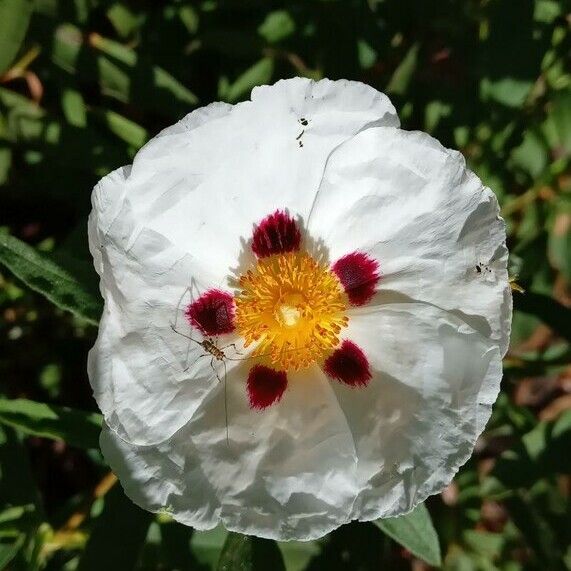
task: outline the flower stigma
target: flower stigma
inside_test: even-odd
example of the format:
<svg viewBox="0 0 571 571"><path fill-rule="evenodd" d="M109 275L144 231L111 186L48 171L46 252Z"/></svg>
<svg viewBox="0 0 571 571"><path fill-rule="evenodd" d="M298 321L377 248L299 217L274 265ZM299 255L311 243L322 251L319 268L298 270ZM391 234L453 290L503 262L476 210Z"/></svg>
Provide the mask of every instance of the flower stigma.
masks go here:
<svg viewBox="0 0 571 571"><path fill-rule="evenodd" d="M320 263L306 252L289 252L270 256L258 260L256 267L243 274L239 280L239 291L236 296L236 329L244 337L246 347L255 342L259 342L252 355L267 358L272 366L280 370L299 370L326 359L339 344L339 333L349 323L346 314L348 299L338 277L324 264Z"/></svg>

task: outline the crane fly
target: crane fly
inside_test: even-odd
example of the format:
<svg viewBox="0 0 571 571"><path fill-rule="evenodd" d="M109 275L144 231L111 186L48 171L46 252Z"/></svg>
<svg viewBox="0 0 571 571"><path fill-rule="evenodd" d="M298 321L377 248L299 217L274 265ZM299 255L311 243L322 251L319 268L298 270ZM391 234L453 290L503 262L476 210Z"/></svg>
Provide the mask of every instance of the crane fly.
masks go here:
<svg viewBox="0 0 571 571"><path fill-rule="evenodd" d="M186 294L190 292L190 304L194 303L192 285L187 287L181 296L177 305L175 320L169 324L173 332L189 341L184 371L188 371L191 366L188 362L190 348L193 343L202 349L203 353L196 358L192 365L204 357L210 357L210 366L215 376L220 383L223 383L224 391L224 403L226 434L226 441L229 446L228 400L227 397L227 361L242 361L261 358L265 356L269 356L269 353L265 354L254 355L238 357L235 355L243 355L238 350L235 343L231 343L221 347L218 344L218 336L205 336L201 339L195 338L193 324L187 320L190 330L188 334L178 329L178 320L182 302ZM221 362L224 369L224 379L222 380L215 366L216 362ZM230 356L225 352L232 347L235 350L234 356ZM284 350L285 352L303 350L304 347ZM226 305L221 305L226 312Z"/></svg>

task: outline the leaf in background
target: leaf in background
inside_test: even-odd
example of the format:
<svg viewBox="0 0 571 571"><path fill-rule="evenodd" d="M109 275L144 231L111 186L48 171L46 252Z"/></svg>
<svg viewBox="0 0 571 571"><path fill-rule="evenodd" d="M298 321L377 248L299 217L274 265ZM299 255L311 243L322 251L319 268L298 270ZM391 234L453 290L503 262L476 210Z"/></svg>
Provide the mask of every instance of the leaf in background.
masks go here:
<svg viewBox="0 0 571 571"><path fill-rule="evenodd" d="M407 514L399 517L379 519L374 522L382 531L417 557L425 561L431 565L438 566L442 565L439 541L429 513L424 504L420 504L414 510Z"/></svg>
<svg viewBox="0 0 571 571"><path fill-rule="evenodd" d="M161 548L165 562L169 569L178 569L182 570L186 569L199 570L201 567L190 548L190 540L195 530L178 522L170 518L165 522L165 518L169 516L162 515L158 517L160 526Z"/></svg>
<svg viewBox="0 0 571 571"><path fill-rule="evenodd" d="M65 23L57 29L52 50L52 60L62 69L91 81L96 77L100 85L101 92L124 103L129 103L144 110L157 112L169 116L179 116L188 112L189 107L195 106L198 102L197 96L163 68L143 59L131 48L97 34L91 34L87 41L78 28Z"/></svg>
<svg viewBox="0 0 571 571"><path fill-rule="evenodd" d="M285 571L285 567L281 553L276 542L271 540L248 536L230 532L228 535L218 562L217 571L265 571L270 569L273 571Z"/></svg>
<svg viewBox="0 0 571 571"><path fill-rule="evenodd" d="M571 199L562 197L556 203L554 209L554 222L553 227L549 235L548 246L548 253L553 266L562 272L568 282L571 282Z"/></svg>
<svg viewBox="0 0 571 571"><path fill-rule="evenodd" d="M109 130L122 140L136 149L138 149L146 143L148 139L146 130L132 121L110 110L105 110L100 112L96 112L96 115L104 121Z"/></svg>
<svg viewBox="0 0 571 571"><path fill-rule="evenodd" d="M221 552L229 532L220 525L211 530L205 531L194 531L191 540L191 548L192 552L199 564L203 565L210 569L215 569L219 559Z"/></svg>
<svg viewBox="0 0 571 571"><path fill-rule="evenodd" d="M482 492L487 495L503 495L506 491L533 485L537 481L552 474L565 474L571 472L571 458L568 453L571 448L571 409L563 413L555 422L541 422L523 436L521 440L514 448L503 453L496 462L492 471L484 481L482 485Z"/></svg>
<svg viewBox="0 0 571 571"><path fill-rule="evenodd" d="M248 69L243 73L231 84L225 87L219 94L221 98L229 102L235 102L241 99L248 94L249 94L253 87L265 84L270 82L274 68L274 63L272 58L267 57L262 59Z"/></svg>
<svg viewBox="0 0 571 571"><path fill-rule="evenodd" d="M0 76L7 70L15 58L26 35L33 9L33 0L2 0L0 3Z"/></svg>
<svg viewBox="0 0 571 571"><path fill-rule="evenodd" d="M126 497L120 485L116 484L113 488L105 497L103 511L97 519L76 571L129 571L135 568L146 538L147 532L153 519L154 515L139 508Z"/></svg>
<svg viewBox="0 0 571 571"><path fill-rule="evenodd" d="M5 564L17 557L18 563L13 569L36 569L37 550L32 548L36 542L36 532L38 527L43 519L40 496L31 472L31 468L26 449L22 444L21 439L13 429L0 426L0 508L1 512L0 519L5 532L7 524L12 523L13 535L0 533L0 569L4 569ZM32 549L21 549L26 546Z"/></svg>
<svg viewBox="0 0 571 571"><path fill-rule="evenodd" d="M107 10L106 14L117 32L122 37L128 37L140 26L144 19L144 17L136 14L128 7L119 2L114 2Z"/></svg>
<svg viewBox="0 0 571 571"><path fill-rule="evenodd" d="M14 538L0 538L0 569L7 569L8 565L16 556L25 543L25 534L21 534Z"/></svg>
<svg viewBox="0 0 571 571"><path fill-rule="evenodd" d="M15 238L6 234L0 234L0 262L32 289L42 294L60 308L70 311L90 324L97 325L101 311L102 301L92 293L93 289L80 281L46 254L37 252L34 248Z"/></svg>
<svg viewBox="0 0 571 571"><path fill-rule="evenodd" d="M523 294L518 294L513 296L514 309L529 314L536 316L557 333L571 341L571 310L558 302L549 296L529 291L527 291Z"/></svg>
<svg viewBox="0 0 571 571"><path fill-rule="evenodd" d="M543 130L548 141L556 156L560 157L563 155L571 156L571 89L568 88L555 94L548 108L548 115L543 125Z"/></svg>
<svg viewBox="0 0 571 571"><path fill-rule="evenodd" d="M483 78L480 85L480 93L482 100L486 101L491 99L508 107L518 108L524 103L533 85L533 81L507 77L502 79L492 80L489 78Z"/></svg>
<svg viewBox="0 0 571 571"><path fill-rule="evenodd" d="M289 12L285 10L278 10L269 13L262 24L258 28L258 33L269 43L275 43L283 40L295 32L296 27L295 22Z"/></svg>
<svg viewBox="0 0 571 571"><path fill-rule="evenodd" d="M419 44L415 42L409 49L406 55L401 61L395 70L386 88L387 92L396 95L404 95L407 91L410 83L416 70L418 63Z"/></svg>
<svg viewBox="0 0 571 571"><path fill-rule="evenodd" d="M16 428L27 434L54 439L64 440L67 444L81 448L98 448L102 419L101 415L24 399L0 399L0 423Z"/></svg>
<svg viewBox="0 0 571 571"><path fill-rule="evenodd" d="M316 541L290 541L286 542L279 542L279 547L283 557L285 568L289 571L304 571L311 559L319 554L320 550L320 544Z"/></svg>
<svg viewBox="0 0 571 571"><path fill-rule="evenodd" d="M61 99L62 109L68 123L79 128L84 128L87 124L87 116L86 106L82 95L79 91L72 89L65 89L62 94Z"/></svg>

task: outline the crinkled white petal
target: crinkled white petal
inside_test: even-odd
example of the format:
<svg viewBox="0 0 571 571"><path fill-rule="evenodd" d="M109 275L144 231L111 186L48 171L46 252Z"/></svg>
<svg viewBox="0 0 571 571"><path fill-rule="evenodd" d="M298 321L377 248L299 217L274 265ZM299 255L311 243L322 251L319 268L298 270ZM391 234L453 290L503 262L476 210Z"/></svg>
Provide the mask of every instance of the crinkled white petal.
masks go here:
<svg viewBox="0 0 571 571"><path fill-rule="evenodd" d="M391 295L430 303L455 313L468 323L499 344L503 355L508 347L511 315L511 294L508 285L505 228L495 196L466 166L461 154L443 147L438 141L423 133L391 128L375 128L361 133L331 153L309 222L309 231L327 244L330 257L334 260L356 249L367 253L379 261L382 277L374 303Z"/></svg>
<svg viewBox="0 0 571 571"><path fill-rule="evenodd" d="M465 463L490 413L501 379L501 359L498 346L455 316L436 307L419 303L393 303L355 314L346 333L369 357L373 377L367 388L353 388L328 380L317 367L303 374L290 375L290 384L279 405L260 413L249 409L244 390L247 366L235 370L227 376L230 447L226 443L223 390L206 400L190 422L168 441L156 446L138 447L118 439L108 429L103 432L102 445L105 456L122 481L128 495L141 506L152 511L168 510L180 522L205 530L221 521L228 529L279 539L314 539L353 519L364 521L404 513L447 484L461 464Z"/></svg>
<svg viewBox="0 0 571 571"><path fill-rule="evenodd" d="M130 497L145 509L170 512L178 521L207 530L221 521L228 529L278 539L314 539L353 519L366 520L407 512L428 495L439 492L468 457L489 416L501 379L501 358L507 346L511 304L506 268L505 232L493 194L467 169L460 155L445 149L425 134L403 132L387 97L359 83L294 79L253 90L251 101L234 106L215 104L195 112L154 139L138 153L133 164L108 175L95 189L88 236L106 303L98 338L89 360L89 377L106 422L101 439L102 450ZM280 402L261 412L250 409L246 389L249 360L212 364L201 349L170 328L185 332L184 305L211 287L232 290L232 279L253 262L248 244L254 224L278 209L286 209L308 227L305 244L319 247L332 261L358 249L379 260L382 278L371 304L350 311L350 325L342 334L363 348L374 374L367 388L350 388L328 379L318 366L288 376L289 385Z"/></svg>
<svg viewBox="0 0 571 571"><path fill-rule="evenodd" d="M398 119L387 97L364 84L345 81L314 81L298 78L253 90L252 101L233 106L218 103L196 111L148 143L136 156L133 165L107 175L95 188L89 226L90 243L106 304L98 339L89 359L89 371L94 393L108 425L123 438L137 444L152 444L168 438L191 418L202 399L208 379L208 360L203 358L197 392L186 374L180 374L180 358L169 357L169 345L162 337L174 337L168 326L175 316L177 304L186 287L192 286L195 298L210 287L228 287L228 278L252 256L247 245L254 224L278 208L288 208L292 214L306 217L322 177L326 162L333 149L360 131L372 125L398 125ZM178 339L176 352L180 353L182 339ZM305 128L299 120L308 120Z"/></svg>

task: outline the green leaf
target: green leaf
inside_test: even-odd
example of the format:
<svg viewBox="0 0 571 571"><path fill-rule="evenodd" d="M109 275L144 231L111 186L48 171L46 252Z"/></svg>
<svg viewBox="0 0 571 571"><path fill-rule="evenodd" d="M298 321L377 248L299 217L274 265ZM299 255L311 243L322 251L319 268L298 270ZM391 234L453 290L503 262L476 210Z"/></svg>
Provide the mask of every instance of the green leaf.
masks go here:
<svg viewBox="0 0 571 571"><path fill-rule="evenodd" d="M431 565L438 566L442 564L440 548L437 535L428 511L424 504L420 504L414 510L407 514L402 516L391 518L379 519L375 523L382 531L417 557L425 561Z"/></svg>
<svg viewBox="0 0 571 571"><path fill-rule="evenodd" d="M25 534L20 534L17 538L13 539L3 540L5 539L0 540L0 569L7 569L8 564L14 559L20 550L23 546L25 541Z"/></svg>
<svg viewBox="0 0 571 571"><path fill-rule="evenodd" d="M273 74L274 64L273 59L269 58L263 58L238 77L235 82L229 85L220 96L228 102L235 102L241 99L245 96L249 94L253 87L264 84L269 83Z"/></svg>
<svg viewBox="0 0 571 571"><path fill-rule="evenodd" d="M154 516L138 507L127 498L119 485L115 485L113 489L106 495L104 508L96 523L77 567L77 571L99 571L103 569L107 571L128 571L135 568L145 540L149 526Z"/></svg>
<svg viewBox="0 0 571 571"><path fill-rule="evenodd" d="M131 145L137 149L144 145L148 139L147 131L144 128L130 120L110 110L103 110L105 111L95 113L103 120L110 131L125 142Z"/></svg>
<svg viewBox="0 0 571 571"><path fill-rule="evenodd" d="M272 540L264 539L242 535L231 531L228 535L218 562L217 571L263 571L270 569L273 571L285 571L285 567L281 553L276 542Z"/></svg>
<svg viewBox="0 0 571 571"><path fill-rule="evenodd" d="M84 448L98 448L102 420L101 415L33 401L24 399L0 399L0 423L10 426L28 434L54 439L61 439L73 446Z"/></svg>
<svg viewBox="0 0 571 571"><path fill-rule="evenodd" d="M16 276L32 289L42 294L53 303L59 307L70 312L96 326L100 314L102 305L101 301L93 292L93 284L89 285L80 281L52 257L45 253L41 253L23 242L7 234L0 234L0 264L4 265Z"/></svg>
<svg viewBox="0 0 571 571"><path fill-rule="evenodd" d="M511 490L529 487L542 478L548 477L554 474L565 474L571 472L571 458L567 452L571 447L571 411L568 410L560 415L555 422L541 422L523 436L515 447L503 453L497 460L493 469L482 484L482 492L487 495L505 494Z"/></svg>
<svg viewBox="0 0 571 571"><path fill-rule="evenodd" d="M68 123L76 127L83 128L87 125L87 116L86 106L83 97L79 91L72 89L65 89L62 94L61 101L63 111Z"/></svg>
<svg viewBox="0 0 571 571"><path fill-rule="evenodd" d="M0 508L2 512L0 516L0 527L4 533L0 533L0 569L4 569L7 564L15 558L13 569L36 569L37 551L35 547L38 541L36 530L45 518L43 513L40 496L34 478L26 449L19 434L11 428L0 426Z"/></svg>
<svg viewBox="0 0 571 571"><path fill-rule="evenodd" d="M263 23L258 27L258 32L268 43L274 43L283 40L295 32L296 26L291 14L285 10L278 10L268 14Z"/></svg>
<svg viewBox="0 0 571 571"><path fill-rule="evenodd" d="M406 55L395 70L387 86L387 92L398 95L404 95L407 91L410 83L416 70L418 62L419 43L414 43L409 49Z"/></svg>
<svg viewBox="0 0 571 571"><path fill-rule="evenodd" d="M33 0L2 0L0 3L0 76L9 68L17 54L25 37L29 24L33 8Z"/></svg>

